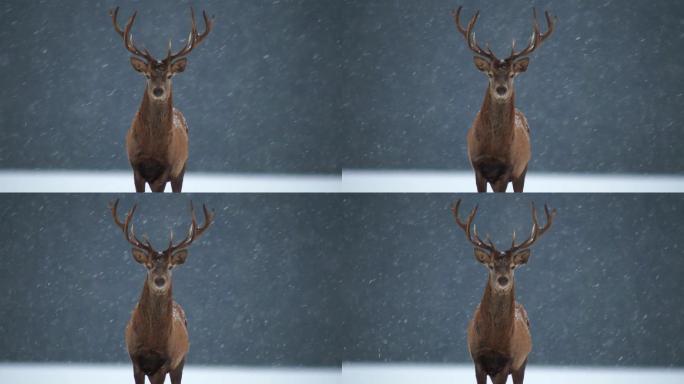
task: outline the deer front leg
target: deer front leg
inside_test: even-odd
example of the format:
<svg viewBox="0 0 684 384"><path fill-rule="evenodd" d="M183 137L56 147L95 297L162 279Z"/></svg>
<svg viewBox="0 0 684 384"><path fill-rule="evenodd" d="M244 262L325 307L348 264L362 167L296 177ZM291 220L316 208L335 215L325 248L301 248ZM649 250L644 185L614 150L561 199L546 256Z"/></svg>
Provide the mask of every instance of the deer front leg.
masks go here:
<svg viewBox="0 0 684 384"><path fill-rule="evenodd" d="M175 369L171 371L170 372L171 383L174 384L181 384L182 374L185 359L183 359Z"/></svg>
<svg viewBox="0 0 684 384"><path fill-rule="evenodd" d="M506 178L502 177L492 184L492 190L495 192L506 192L507 187L509 180Z"/></svg>
<svg viewBox="0 0 684 384"><path fill-rule="evenodd" d="M169 178L169 170L167 169L156 179L152 182L150 184L150 189L154 192L164 192L167 182L168 184Z"/></svg>
<svg viewBox="0 0 684 384"><path fill-rule="evenodd" d="M527 165L521 174L521 175L516 178L514 178L512 182L513 184L513 188L514 192L523 192L526 173L527 171Z"/></svg>
<svg viewBox="0 0 684 384"><path fill-rule="evenodd" d="M135 384L145 384L145 378L144 374L140 369L137 364L133 363L133 367Z"/></svg>
<svg viewBox="0 0 684 384"><path fill-rule="evenodd" d="M502 370L492 378L492 383L495 384L506 384L508 376L508 371L506 370Z"/></svg>
<svg viewBox="0 0 684 384"><path fill-rule="evenodd" d="M487 192L487 184L486 180L478 169L475 171L476 185L478 193L483 193Z"/></svg>
<svg viewBox="0 0 684 384"><path fill-rule="evenodd" d="M164 369L159 369L155 374L149 377L150 383L153 384L164 384L165 379L166 375L166 370Z"/></svg>
<svg viewBox="0 0 684 384"><path fill-rule="evenodd" d="M523 384L524 379L525 367L526 369L527 358L517 371L513 371L512 374L513 384Z"/></svg>
<svg viewBox="0 0 684 384"><path fill-rule="evenodd" d="M144 179L138 170L134 168L134 181L136 192L140 193L144 193L145 191L145 181Z"/></svg>
<svg viewBox="0 0 684 384"><path fill-rule="evenodd" d="M481 365L479 364L475 364L475 371L477 384L486 384L486 374Z"/></svg>
<svg viewBox="0 0 684 384"><path fill-rule="evenodd" d="M179 174L179 175L174 178L171 179L171 182L172 192L177 193L178 193L182 192L182 188L185 170L185 165L182 170Z"/></svg>

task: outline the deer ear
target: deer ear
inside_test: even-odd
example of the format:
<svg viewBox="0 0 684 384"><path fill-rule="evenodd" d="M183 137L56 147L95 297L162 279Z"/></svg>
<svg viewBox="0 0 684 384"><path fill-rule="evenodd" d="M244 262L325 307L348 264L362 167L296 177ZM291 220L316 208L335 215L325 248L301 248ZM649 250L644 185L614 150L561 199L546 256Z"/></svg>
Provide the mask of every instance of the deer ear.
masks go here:
<svg viewBox="0 0 684 384"><path fill-rule="evenodd" d="M144 61L140 59L135 57L131 57L130 60L132 67L138 72L142 73L146 73L148 68L147 63Z"/></svg>
<svg viewBox="0 0 684 384"><path fill-rule="evenodd" d="M526 57L515 61L513 64L513 71L516 73L521 73L526 71L529 64L529 59L530 58Z"/></svg>
<svg viewBox="0 0 684 384"><path fill-rule="evenodd" d="M172 63L170 69L171 73L180 73L184 71L186 67L187 63L187 59L185 58L180 58Z"/></svg>
<svg viewBox="0 0 684 384"><path fill-rule="evenodd" d="M132 248L132 254L135 261L141 264L145 264L148 260L148 256L146 252L137 248Z"/></svg>
<svg viewBox="0 0 684 384"><path fill-rule="evenodd" d="M490 69L490 62L485 59L478 56L474 56L474 62L477 69L482 72L488 72Z"/></svg>
<svg viewBox="0 0 684 384"><path fill-rule="evenodd" d="M476 258L480 263L485 264L489 261L489 254L486 252L478 248L474 248L474 253Z"/></svg>
<svg viewBox="0 0 684 384"><path fill-rule="evenodd" d="M526 264L529 258L530 254L531 253L529 249L523 249L523 250L516 252L513 257L513 261L515 265L521 265Z"/></svg>
<svg viewBox="0 0 684 384"><path fill-rule="evenodd" d="M174 265L180 265L184 263L188 255L188 253L187 249L182 249L172 254L170 262Z"/></svg>

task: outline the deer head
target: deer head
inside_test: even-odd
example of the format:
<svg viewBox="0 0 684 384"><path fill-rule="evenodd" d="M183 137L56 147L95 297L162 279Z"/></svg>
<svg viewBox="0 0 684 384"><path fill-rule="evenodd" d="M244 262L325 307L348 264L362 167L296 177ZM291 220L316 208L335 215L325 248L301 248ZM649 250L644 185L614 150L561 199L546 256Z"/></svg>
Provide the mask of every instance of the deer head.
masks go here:
<svg viewBox="0 0 684 384"><path fill-rule="evenodd" d="M214 23L203 10L203 16L205 24L205 30L202 34L198 34L195 18L194 10L191 6L191 31L184 47L173 55L170 40L166 58L160 61L154 58L147 49L140 50L134 44L131 29L136 17L137 11L132 14L123 30L119 26L117 20L119 6L110 12L115 30L122 37L126 49L134 55L130 59L132 67L147 78L146 91L151 100L159 102L166 101L171 93L171 80L174 75L185 70L187 63L187 55L208 36Z"/></svg>
<svg viewBox="0 0 684 384"><path fill-rule="evenodd" d="M513 272L516 267L527 263L530 255L530 248L551 226L556 210L549 211L548 206L544 206L546 218L546 223L543 227L539 226L535 207L532 203L532 219L533 223L530 236L520 244L516 244L515 231L511 247L505 251L499 251L487 234L486 241L482 241L478 235L476 227L472 223L479 207L474 208L468 216L465 223L460 220L458 212L461 200L458 200L452 207L452 212L455 218L457 225L465 231L466 237L474 246L475 259L489 268L489 285L498 291L509 291L513 285Z"/></svg>
<svg viewBox="0 0 684 384"><path fill-rule="evenodd" d="M487 75L489 79L489 92L493 99L500 102L504 102L512 97L514 88L514 79L517 75L526 71L530 61L527 56L535 50L553 33L556 17L552 18L546 11L547 31L541 34L537 20L536 9L533 8L533 30L528 46L519 52L515 52L515 40L513 40L511 54L503 60L497 58L487 44L484 50L477 44L473 30L479 16L478 10L464 29L461 25L460 20L461 5L457 10L452 12L458 31L463 35L470 49L475 53L474 60L476 68Z"/></svg>
<svg viewBox="0 0 684 384"><path fill-rule="evenodd" d="M212 224L213 214L203 205L205 220L202 226L197 225L194 208L191 202L191 223L188 234L183 240L173 245L173 233L171 233L168 247L162 252L155 250L147 237L143 236L144 241L140 241L136 236L131 221L137 207L135 204L126 215L122 223L117 216L118 198L110 207L115 223L121 228L127 241L133 245L132 252L134 260L147 268L147 284L155 294L163 294L167 292L171 285L172 268L184 263L188 255L187 247L207 229Z"/></svg>

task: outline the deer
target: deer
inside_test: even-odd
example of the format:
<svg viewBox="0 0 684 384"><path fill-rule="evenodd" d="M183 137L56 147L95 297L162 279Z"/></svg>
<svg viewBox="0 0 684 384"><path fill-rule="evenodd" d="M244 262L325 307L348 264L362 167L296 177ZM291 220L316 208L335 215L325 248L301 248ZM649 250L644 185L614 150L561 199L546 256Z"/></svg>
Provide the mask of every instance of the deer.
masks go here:
<svg viewBox="0 0 684 384"><path fill-rule="evenodd" d="M545 204L546 225L540 226L537 220L537 211L532 203L532 228L530 236L517 245L514 231L512 246L506 251L499 251L487 235L485 242L478 236L476 226L472 223L478 209L477 205L467 217L465 223L459 218L460 199L451 208L457 225L464 231L468 241L474 245L475 260L489 268L488 277L483 296L467 328L467 342L470 355L475 365L476 380L478 384L486 384L486 376L490 377L493 384L505 384L510 374L514 384L523 384L528 356L532 348L532 343L528 316L522 304L518 303L515 298L514 269L527 263L530 255L530 247L551 227L556 210L550 211Z"/></svg>
<svg viewBox="0 0 684 384"><path fill-rule="evenodd" d="M131 31L137 12L133 13L122 30L117 21L119 6L110 13L115 30L123 39L125 48L132 54L130 61L134 70L145 76L146 86L140 106L134 117L126 137L126 147L129 161L133 171L136 192L145 192L146 182L153 192L164 192L167 183L171 183L172 192L181 193L188 155L188 126L182 113L173 106L172 79L175 75L185 71L187 64L187 55L206 38L212 29L213 22L203 10L205 29L203 33L198 34L193 7L191 10L191 31L185 44L177 53L173 53L170 40L166 57L160 61L153 57L147 49L140 50L134 43Z"/></svg>
<svg viewBox="0 0 684 384"><path fill-rule="evenodd" d="M479 9L463 29L460 18L462 6L452 12L457 29L464 37L470 50L475 53L474 60L475 67L488 76L488 84L482 105L467 134L467 148L469 161L475 173L477 192L486 192L488 182L494 192L505 192L509 183L512 183L514 192L523 192L526 173L531 156L529 124L523 113L515 107L514 78L527 70L530 60L528 56L534 51L553 33L557 19L546 11L547 31L542 34L537 19L536 9L533 9L533 32L527 46L516 53L514 39L510 55L504 59L499 59L487 45L485 49L481 48L475 38L474 28L479 16Z"/></svg>
<svg viewBox="0 0 684 384"><path fill-rule="evenodd" d="M132 256L136 262L145 266L147 273L139 300L132 313L125 330L125 340L128 352L133 365L134 380L136 384L144 384L146 375L152 384L162 384L169 373L172 384L180 384L186 355L189 349L189 339L186 316L182 308L172 297L172 269L184 263L188 255L188 247L207 230L213 221L213 215L203 204L204 224L198 227L193 206L191 202L191 224L187 236L175 245L172 232L168 247L162 252L156 251L145 235L142 241L137 238L134 232L132 221L137 205L133 206L122 221L117 217L118 199L109 206L115 223L123 232L125 238L132 246Z"/></svg>

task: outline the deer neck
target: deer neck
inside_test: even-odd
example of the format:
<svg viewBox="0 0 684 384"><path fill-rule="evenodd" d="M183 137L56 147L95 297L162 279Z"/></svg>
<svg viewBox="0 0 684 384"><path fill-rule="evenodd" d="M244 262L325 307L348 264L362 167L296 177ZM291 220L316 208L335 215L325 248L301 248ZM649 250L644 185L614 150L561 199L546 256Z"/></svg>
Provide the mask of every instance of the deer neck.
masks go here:
<svg viewBox="0 0 684 384"><path fill-rule="evenodd" d="M510 290L504 292L493 289L490 282L488 280L480 307L480 317L483 322L483 326L488 330L486 333L489 339L495 341L508 340L513 328L515 312L515 286L513 285Z"/></svg>
<svg viewBox="0 0 684 384"><path fill-rule="evenodd" d="M510 98L503 101L499 101L492 97L489 87L486 92L480 112L480 122L478 131L479 137L486 141L507 143L513 140L513 131L515 119L515 110L514 101L515 95L513 89Z"/></svg>
<svg viewBox="0 0 684 384"><path fill-rule="evenodd" d="M139 123L139 134L149 137L164 137L170 135L173 121L173 113L172 94L170 90L168 98L163 101L155 101L150 98L147 90L145 90L139 111L138 117Z"/></svg>
<svg viewBox="0 0 684 384"><path fill-rule="evenodd" d="M170 335L173 316L172 285L164 294L159 294L153 293L146 279L136 311L136 329L141 337L148 341L147 345L164 344Z"/></svg>

